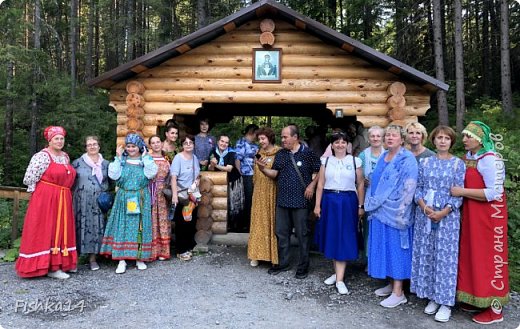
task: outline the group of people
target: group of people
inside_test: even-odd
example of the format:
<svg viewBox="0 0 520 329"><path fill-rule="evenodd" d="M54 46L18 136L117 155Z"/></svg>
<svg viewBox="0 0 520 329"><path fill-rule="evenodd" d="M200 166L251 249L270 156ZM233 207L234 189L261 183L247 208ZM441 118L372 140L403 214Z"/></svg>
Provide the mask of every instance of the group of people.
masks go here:
<svg viewBox="0 0 520 329"><path fill-rule="evenodd" d="M346 262L359 260L359 252L365 243L368 276L389 281L387 285L375 291L376 296L385 297L379 305L391 309L407 302L403 285L409 281L411 292L428 301L424 313L434 315L435 321L448 322L451 316L451 309L458 300L462 309L478 313L472 318L476 323L487 324L503 321L502 307L509 299L507 259L507 210L503 185L505 177L504 166L500 154L496 153L490 128L482 122L472 121L462 132L462 141L467 152L461 160L450 152L458 136L449 126L438 126L430 133L430 141L435 148L435 152L424 147L429 134L421 123L410 123L405 128L392 124L385 129L375 126L368 130L369 146L353 155L355 147L354 140L346 131L335 130L330 137L330 145L321 158L300 140L298 128L294 124L284 128L281 133L282 147L272 159L261 154L256 161L255 181L270 179L277 187L270 192L275 194L275 207L265 207L274 222L278 259L271 257L272 267L267 272L274 275L290 269L289 254L289 240L293 229L298 241L298 260L295 278L307 277L309 263L309 235L308 208L314 206L313 212L317 219L314 240L319 251L333 261L334 273L323 281L328 285L335 285L339 294L349 294L345 279ZM256 262L254 254L249 253L249 258ZM270 193L262 191L263 199ZM253 210L257 199L253 197Z"/></svg>
<svg viewBox="0 0 520 329"><path fill-rule="evenodd" d="M452 306L459 300L462 309L477 312L473 319L476 323L487 324L503 321L502 306L509 298L507 259L507 210L503 185L505 177L503 160L495 151L490 128L482 122L472 121L462 132L466 154L461 160L450 152L456 140L456 134L451 127L439 126L430 133L430 141L435 147L435 153L424 146L428 136L426 129L420 123L412 123L404 127L390 125L385 130L373 126L368 130L369 147L360 153L360 160L345 155L341 132L331 135L333 157L322 159L314 213L321 217L317 233L318 246L326 257L333 259L335 273L324 281L328 285L336 284L339 294L347 294L348 290L344 282L345 261L357 259L356 227L364 226L355 219L366 218L365 230L368 274L373 278L389 280L389 284L375 291L376 296L386 297L379 305L391 309L407 302L403 287L405 281L410 280L410 291L428 300L424 313L434 315L436 321L446 322L450 319Z"/></svg>
<svg viewBox="0 0 520 329"><path fill-rule="evenodd" d="M248 256L253 267L263 261L271 263L268 273L274 275L291 269L290 238L294 231L298 242L298 258L295 277L302 280L309 274L309 249L313 239L319 251L333 261L334 273L323 282L335 286L340 294L349 294L345 278L347 262L359 259L360 250L365 249L368 275L374 278L388 280L388 285L376 290L375 295L386 298L379 305L391 309L407 302L403 286L410 279L410 291L428 300L424 313L435 314L435 321L447 322L456 301L461 302L463 308L479 312L472 320L485 324L503 321L502 306L509 298L507 259L507 213L503 183L505 175L503 161L495 151L490 128L482 122L472 121L462 132L466 154L461 160L450 153L458 135L448 126L438 126L430 134L435 153L424 146L429 135L420 123L412 123L404 128L392 124L385 129L375 126L368 130L369 146L363 149L348 132L336 128L330 138L330 153L318 154L302 141L297 125L288 125L281 130L281 148L275 144L275 133L271 128L248 125L235 148L231 148L229 136L223 134L217 139L209 134L209 121L202 119L198 136L183 134L179 144L179 128L174 125L167 125L164 142L157 134L148 139L149 149L142 137L136 134L127 135L124 146L118 146L114 160L110 163L101 156L99 138L90 135L85 139L86 153L71 163L63 149L66 132L62 127L50 126L43 132L49 146L33 156L23 179L32 195L26 215L16 272L22 277L47 276L64 280L77 269L77 254L88 255L91 270L100 269L95 257L99 254L119 260L115 273L125 273L128 260L134 260L139 271L147 268L146 262L169 259L172 227L175 222L175 251L180 260L191 260L194 242L199 176L201 170L227 171L229 224L239 231L249 231ZM107 221L99 197L108 190L111 180L118 188ZM309 225L309 213L314 213L317 221L313 238Z"/></svg>

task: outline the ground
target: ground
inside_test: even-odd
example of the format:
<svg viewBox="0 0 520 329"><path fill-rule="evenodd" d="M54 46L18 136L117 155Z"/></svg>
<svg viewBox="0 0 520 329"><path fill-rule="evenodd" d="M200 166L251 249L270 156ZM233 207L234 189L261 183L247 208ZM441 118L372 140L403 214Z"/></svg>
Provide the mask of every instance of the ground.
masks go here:
<svg viewBox="0 0 520 329"><path fill-rule="evenodd" d="M331 263L318 254L311 254L311 272L307 280L294 279L294 270L273 276L267 274L268 264L262 264L257 268L250 267L245 246L230 247L212 244L208 253L196 256L189 262L174 260L151 263L146 271L137 271L134 265L130 266L125 274L115 274L115 262L107 261L101 263L101 271L90 271L85 264L66 281L47 278L21 279L16 276L13 264L0 264L0 328L163 328L407 328L476 328L483 327L472 322L469 314L454 308L452 319L446 324L436 323L433 318L422 313L426 302L408 294L409 302L395 309L385 309L379 306L380 298L372 294L383 282L367 278L362 264L355 263L349 266L346 281L352 294L340 296L334 288L323 285L323 280L331 274ZM518 294L513 293L512 302L505 307L505 321L489 328L520 328L520 300Z"/></svg>

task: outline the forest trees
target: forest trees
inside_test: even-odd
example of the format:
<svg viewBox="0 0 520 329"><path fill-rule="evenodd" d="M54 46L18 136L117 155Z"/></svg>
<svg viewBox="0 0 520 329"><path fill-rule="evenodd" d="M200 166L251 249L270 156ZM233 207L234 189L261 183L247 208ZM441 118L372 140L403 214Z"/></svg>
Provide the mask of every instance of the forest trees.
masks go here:
<svg viewBox="0 0 520 329"><path fill-rule="evenodd" d="M3 130L1 136L3 156L0 160L0 179L3 183L20 184L21 169L13 169L13 163L26 164L30 155L41 147L41 127L46 124L65 122L76 129L70 137L80 137L86 133L97 133L110 139L115 132L115 114L107 105L106 94L101 90L89 90L84 83L92 78L227 16L256 1L250 0L58 0L51 1L30 0L4 0L0 5L0 115ZM464 110L460 102L464 95L469 108L482 96L501 100L505 111L512 111L512 93L520 91L520 2L511 0L379 0L279 0L280 3L352 37L423 72L446 80L452 87L447 95L447 108L432 101L434 110L429 111L428 119L462 126ZM434 41L434 24L438 24L440 31L437 43L444 56L435 66ZM75 156L83 151L75 141L68 151ZM439 2L439 17L434 20L433 4ZM434 72L443 64L444 78ZM455 106L461 107L456 118ZM456 88L460 92L456 101L455 95ZM441 114L437 119L436 112L441 108Z"/></svg>

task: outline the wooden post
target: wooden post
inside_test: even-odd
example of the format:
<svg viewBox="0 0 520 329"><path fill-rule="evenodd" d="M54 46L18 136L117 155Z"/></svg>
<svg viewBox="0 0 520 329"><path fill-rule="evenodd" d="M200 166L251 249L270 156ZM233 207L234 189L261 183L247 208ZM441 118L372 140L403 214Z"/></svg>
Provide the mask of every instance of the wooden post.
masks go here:
<svg viewBox="0 0 520 329"><path fill-rule="evenodd" d="M20 192L17 190L14 191L13 206L12 224L11 233L11 242L13 242L17 239L18 235L18 218L19 208Z"/></svg>

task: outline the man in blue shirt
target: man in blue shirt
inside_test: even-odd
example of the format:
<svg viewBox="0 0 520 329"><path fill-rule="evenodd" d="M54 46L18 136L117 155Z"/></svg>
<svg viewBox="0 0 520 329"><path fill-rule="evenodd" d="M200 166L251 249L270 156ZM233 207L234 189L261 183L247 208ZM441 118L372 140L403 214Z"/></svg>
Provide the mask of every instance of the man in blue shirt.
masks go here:
<svg viewBox="0 0 520 329"><path fill-rule="evenodd" d="M253 188L254 159L259 147L255 144L256 132L259 127L255 124L249 124L243 131L244 136L238 140L235 148L236 158L235 165L241 173L243 179L244 195L244 205L243 212L238 219L238 223L234 223L236 232L249 232L250 228L250 222L252 202Z"/></svg>
<svg viewBox="0 0 520 329"><path fill-rule="evenodd" d="M290 269L290 236L294 227L299 246L299 260L295 278L304 279L308 276L309 258L310 232L308 223L309 203L313 197L318 177L312 175L318 173L321 165L319 157L308 147L300 143L298 127L294 125L290 125L282 129L281 137L283 149L276 154L272 168L268 169L261 160L257 160L260 169L264 174L273 179L277 179L278 190L276 204L275 232L278 240L279 265L273 266L267 273L274 275Z"/></svg>

